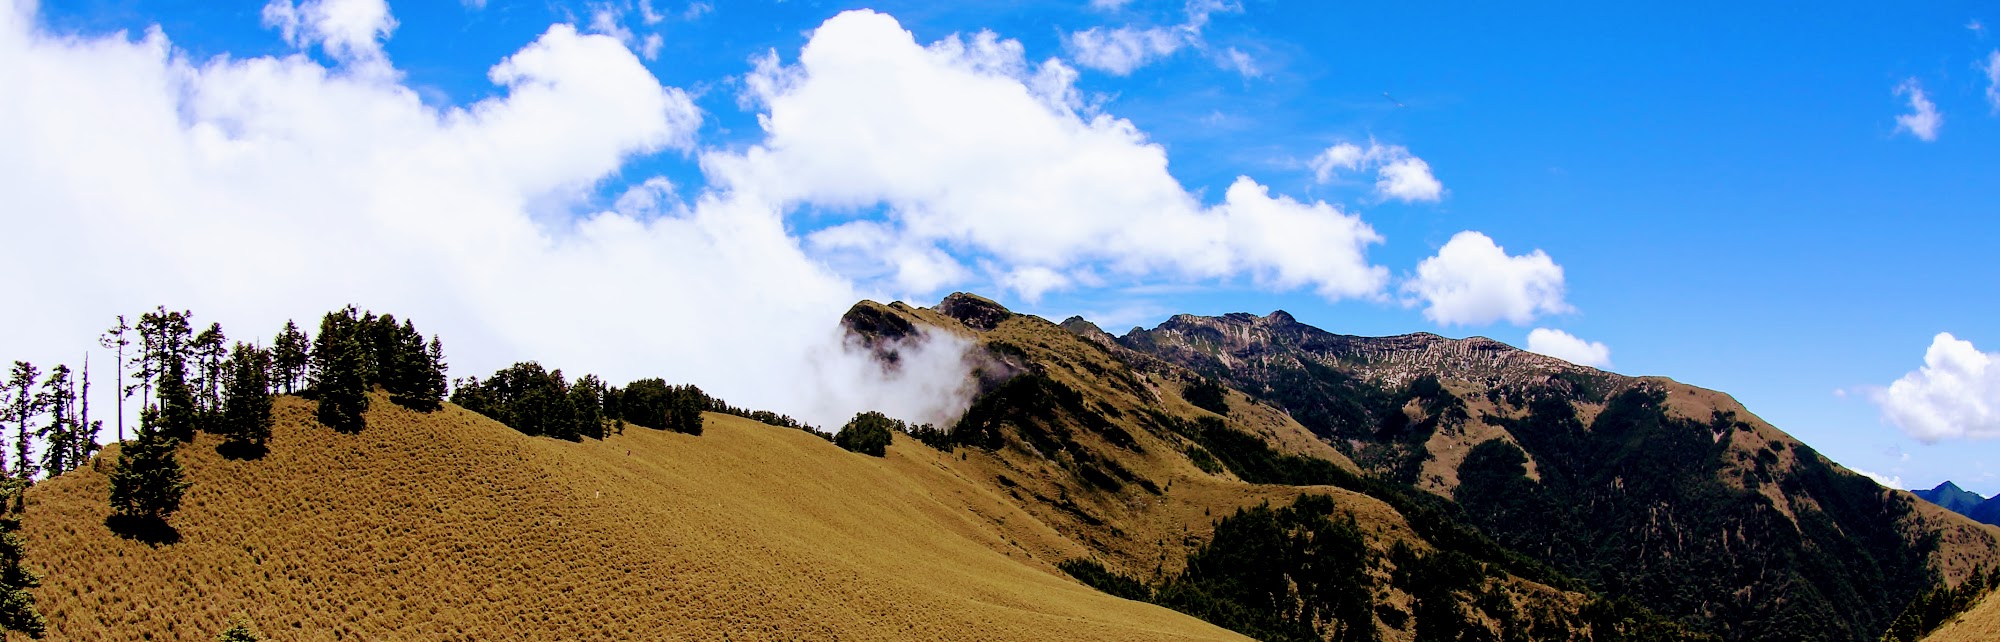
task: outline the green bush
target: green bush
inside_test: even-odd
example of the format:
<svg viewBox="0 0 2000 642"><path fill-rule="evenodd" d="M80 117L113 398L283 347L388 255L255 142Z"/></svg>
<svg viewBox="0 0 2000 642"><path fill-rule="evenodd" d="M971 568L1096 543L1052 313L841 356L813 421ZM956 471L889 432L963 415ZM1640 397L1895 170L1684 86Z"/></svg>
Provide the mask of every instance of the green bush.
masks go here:
<svg viewBox="0 0 2000 642"><path fill-rule="evenodd" d="M867 411L858 414L844 426L834 437L834 443L840 447L849 451L879 457L885 456L887 446L892 442L892 432L903 428L902 422L888 417L879 412Z"/></svg>

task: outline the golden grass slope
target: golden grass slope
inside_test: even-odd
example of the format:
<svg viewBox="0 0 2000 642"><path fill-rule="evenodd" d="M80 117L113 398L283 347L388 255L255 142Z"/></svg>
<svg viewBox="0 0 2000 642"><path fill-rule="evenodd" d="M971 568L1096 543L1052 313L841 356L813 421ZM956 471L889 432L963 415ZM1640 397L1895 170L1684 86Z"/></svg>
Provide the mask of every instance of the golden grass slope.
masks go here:
<svg viewBox="0 0 2000 642"><path fill-rule="evenodd" d="M225 461L208 435L179 451L194 484L174 522L182 541L157 548L117 537L104 527L110 452L90 467L39 484L30 492L26 531L32 562L46 577L36 596L50 624L49 640L208 640L240 611L273 640L547 640L1240 639L1237 635L1164 608L1112 598L1061 576L1039 561L1083 554L1082 550L992 491L954 472L949 457L900 439L885 460L848 453L805 433L712 414L700 437L633 428L602 442L571 443L526 436L454 405L429 416L402 410L376 396L361 434L340 435L311 421L311 402L281 397L270 455L258 461Z"/></svg>
<svg viewBox="0 0 2000 642"><path fill-rule="evenodd" d="M1993 592L1969 610L1924 638L1922 642L1993 642L2000 639L2000 592Z"/></svg>

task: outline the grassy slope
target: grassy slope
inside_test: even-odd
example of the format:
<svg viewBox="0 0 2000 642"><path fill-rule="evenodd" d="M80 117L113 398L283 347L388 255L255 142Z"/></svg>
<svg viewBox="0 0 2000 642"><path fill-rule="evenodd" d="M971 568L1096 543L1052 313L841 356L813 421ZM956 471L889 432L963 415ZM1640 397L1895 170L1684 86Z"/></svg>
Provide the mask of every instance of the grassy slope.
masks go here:
<svg viewBox="0 0 2000 642"><path fill-rule="evenodd" d="M2000 592L1994 592L1958 618L1924 638L1924 642L1990 642L2000 639Z"/></svg>
<svg viewBox="0 0 2000 642"><path fill-rule="evenodd" d="M428 417L404 411L377 397L366 432L339 435L310 421L310 402L281 398L271 455L256 461L224 461L208 435L180 451L195 484L175 522L183 541L157 548L116 537L105 529L107 482L101 471L85 468L34 488L26 528L32 560L47 576L37 595L55 640L207 639L239 610L277 640L386 639L1233 639L1229 632L1161 608L1112 598L1062 577L1045 564L1082 551L998 494L958 473L958 462L901 438L885 460L847 453L804 433L712 414L700 438L636 428L602 442L570 443L526 436L455 406Z"/></svg>

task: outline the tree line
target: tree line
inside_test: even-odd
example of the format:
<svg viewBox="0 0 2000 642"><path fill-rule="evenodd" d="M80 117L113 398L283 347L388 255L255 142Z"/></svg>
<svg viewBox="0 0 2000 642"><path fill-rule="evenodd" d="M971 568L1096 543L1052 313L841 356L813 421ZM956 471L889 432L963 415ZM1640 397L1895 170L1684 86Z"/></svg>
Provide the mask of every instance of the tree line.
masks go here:
<svg viewBox="0 0 2000 642"><path fill-rule="evenodd" d="M217 452L232 458L256 458L265 454L273 425L271 413L273 394L299 394L319 401L315 418L329 427L348 432L364 429L369 389L381 388L395 404L425 413L441 408L447 386L441 341L433 335L427 343L411 322L348 307L323 315L318 336L309 336L289 320L266 348L255 342L230 341L219 323L200 326L192 313L159 307L132 320L122 314L97 342L115 355L118 456L109 477L111 513L105 524L123 535L157 543L176 541L177 535L167 523L191 485L175 451L202 431L223 437ZM37 480L57 476L91 462L104 421L90 417L90 375L87 357L80 372L59 364L45 373L29 362L15 361L0 391L0 629L40 638L47 627L29 591L40 583L39 574L24 565L25 545L19 533L26 489ZM127 440L125 403L137 397L140 421Z"/></svg>
<svg viewBox="0 0 2000 642"><path fill-rule="evenodd" d="M599 439L621 432L627 424L694 435L703 434L703 412L733 415L775 426L818 432L815 427L787 415L733 406L691 384L672 385L659 378L638 379L623 386L611 386L592 373L570 380L561 369L548 370L537 362L527 360L497 371L489 378L467 377L453 381L452 403L494 419L525 434L575 441L586 438Z"/></svg>

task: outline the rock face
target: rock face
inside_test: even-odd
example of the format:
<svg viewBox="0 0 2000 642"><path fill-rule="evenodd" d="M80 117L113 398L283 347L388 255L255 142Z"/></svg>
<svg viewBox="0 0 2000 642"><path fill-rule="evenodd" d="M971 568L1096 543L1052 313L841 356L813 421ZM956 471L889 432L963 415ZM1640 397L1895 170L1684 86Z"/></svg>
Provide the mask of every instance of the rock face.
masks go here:
<svg viewBox="0 0 2000 642"><path fill-rule="evenodd" d="M960 292L949 295L935 308L938 312L957 320L970 328L983 332L993 330L1001 323L1015 316L1012 312L994 301L972 294Z"/></svg>
<svg viewBox="0 0 2000 642"><path fill-rule="evenodd" d="M1534 383L1562 373L1602 375L1600 371L1522 350L1480 336L1456 341L1426 332L1385 337L1363 337L1333 334L1299 322L1282 310L1260 317L1242 312L1216 317L1177 315L1150 331L1136 328L1118 340L1123 346L1183 363L1211 375L1215 371L1312 361L1323 366L1334 367L1372 381L1390 385L1403 385L1426 373L1449 372L1456 378L1479 381L1495 386Z"/></svg>

